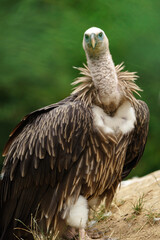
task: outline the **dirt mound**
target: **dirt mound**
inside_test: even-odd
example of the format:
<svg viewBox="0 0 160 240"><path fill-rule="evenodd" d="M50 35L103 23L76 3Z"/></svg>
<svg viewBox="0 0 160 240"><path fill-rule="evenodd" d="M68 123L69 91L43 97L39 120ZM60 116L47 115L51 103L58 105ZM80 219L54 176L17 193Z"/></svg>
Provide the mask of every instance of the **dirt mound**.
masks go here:
<svg viewBox="0 0 160 240"><path fill-rule="evenodd" d="M104 208L101 206L98 212L96 212L93 219L97 222L90 228L95 228L102 231L106 232L106 235L115 238L119 240L144 240L148 239L155 240L160 240L160 171L156 171L144 177L140 178L135 178L122 182L121 187L118 189L113 202L111 206L111 212L104 215Z"/></svg>

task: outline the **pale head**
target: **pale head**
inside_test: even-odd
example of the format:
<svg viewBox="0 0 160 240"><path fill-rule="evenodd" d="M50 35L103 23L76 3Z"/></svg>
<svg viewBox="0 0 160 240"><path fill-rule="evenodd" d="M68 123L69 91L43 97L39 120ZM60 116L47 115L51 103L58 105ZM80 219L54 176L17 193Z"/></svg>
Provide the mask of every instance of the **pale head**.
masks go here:
<svg viewBox="0 0 160 240"><path fill-rule="evenodd" d="M106 53L109 48L109 42L107 37L103 30L99 28L95 27L92 27L85 31L83 39L83 47L87 55L92 56L94 56L100 54Z"/></svg>

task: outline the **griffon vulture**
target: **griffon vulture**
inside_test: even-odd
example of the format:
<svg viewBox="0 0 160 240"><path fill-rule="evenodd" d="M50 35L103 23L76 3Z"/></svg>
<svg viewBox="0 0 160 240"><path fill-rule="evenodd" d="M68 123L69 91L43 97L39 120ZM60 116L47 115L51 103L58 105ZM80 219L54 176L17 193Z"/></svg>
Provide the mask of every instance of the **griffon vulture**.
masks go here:
<svg viewBox="0 0 160 240"><path fill-rule="evenodd" d="M85 230L87 224L89 208L94 204L99 204L102 199L106 198L106 207L110 205L117 187L121 180L126 177L137 164L143 153L148 132L149 118L149 111L146 103L135 98L134 93L138 93L140 89L135 83L137 77L134 72L122 71L124 67L123 64L115 66L109 50L109 41L103 30L93 27L84 32L83 45L87 60L87 65L79 69L82 76L75 80L73 85L77 85L74 89L70 96L57 103L37 110L25 116L11 134L3 153L5 157L0 183L0 240L11 240L16 238L13 234L24 239L32 239L32 235L23 230L16 230L16 228L23 228L22 221L26 226L30 226L31 215L36 216L37 222L44 232L48 233L52 230L55 234L63 232L64 226L68 226L79 229L80 238L84 239L89 238Z"/></svg>

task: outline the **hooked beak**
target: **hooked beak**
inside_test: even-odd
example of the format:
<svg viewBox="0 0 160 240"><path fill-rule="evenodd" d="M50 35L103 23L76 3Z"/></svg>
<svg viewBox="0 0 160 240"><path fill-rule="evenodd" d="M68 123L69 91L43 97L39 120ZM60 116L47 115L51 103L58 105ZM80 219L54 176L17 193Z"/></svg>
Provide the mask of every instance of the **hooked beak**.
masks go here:
<svg viewBox="0 0 160 240"><path fill-rule="evenodd" d="M95 34L93 32L90 37L91 41L91 45L93 49L94 49L97 43Z"/></svg>

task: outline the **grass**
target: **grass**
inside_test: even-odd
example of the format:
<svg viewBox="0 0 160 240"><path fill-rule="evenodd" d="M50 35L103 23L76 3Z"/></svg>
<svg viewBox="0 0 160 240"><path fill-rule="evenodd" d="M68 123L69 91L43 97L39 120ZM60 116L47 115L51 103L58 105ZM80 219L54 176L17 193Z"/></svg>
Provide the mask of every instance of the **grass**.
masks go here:
<svg viewBox="0 0 160 240"><path fill-rule="evenodd" d="M135 215L139 215L141 212L143 208L144 204L144 194L141 196L140 196L137 202L133 204L133 208L132 206L133 212Z"/></svg>
<svg viewBox="0 0 160 240"><path fill-rule="evenodd" d="M109 215L107 214L106 213L105 205L103 204L102 204L97 208L99 209L97 209L93 212L92 219L92 220L96 220L94 221L99 222L109 218Z"/></svg>
<svg viewBox="0 0 160 240"><path fill-rule="evenodd" d="M32 235L34 240L55 240L57 236L54 236L52 232L50 232L47 234L43 232L43 231L38 225L36 218L31 215L31 222L30 227L26 226L23 222L18 219L15 220L22 224L22 227L18 227L14 229L17 230L19 230L24 231L31 234ZM23 239L19 237L14 234L14 235L17 239L21 240Z"/></svg>
<svg viewBox="0 0 160 240"><path fill-rule="evenodd" d="M151 225L153 225L158 222L157 220L158 218L160 222L160 213L156 213L154 212L150 209L146 215L145 215L147 218L147 222Z"/></svg>

